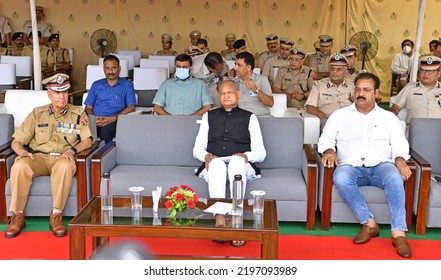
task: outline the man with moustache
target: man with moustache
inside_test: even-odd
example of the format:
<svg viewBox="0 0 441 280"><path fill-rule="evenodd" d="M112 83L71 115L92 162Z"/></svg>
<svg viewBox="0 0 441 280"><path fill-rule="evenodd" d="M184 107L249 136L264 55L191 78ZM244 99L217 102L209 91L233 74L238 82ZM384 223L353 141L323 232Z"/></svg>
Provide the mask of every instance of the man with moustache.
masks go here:
<svg viewBox="0 0 441 280"><path fill-rule="evenodd" d="M287 95L287 106L291 108L303 109L307 98L314 83L313 79L314 71L307 66L303 65L305 54L302 50L295 48L291 49L289 59L290 67L286 69L281 69L278 73L272 88L273 94L283 94Z"/></svg>
<svg viewBox="0 0 441 280"><path fill-rule="evenodd" d="M221 56L225 58L228 54L235 52L233 45L236 40L236 35L233 33L227 33L225 36L225 43L227 47L227 49L221 51Z"/></svg>
<svg viewBox="0 0 441 280"><path fill-rule="evenodd" d="M132 83L124 78L120 78L119 75L121 68L119 59L113 55L108 55L104 57L103 64L103 68L106 78L95 81L92 85L84 104L87 105L85 109L88 114L96 116L97 133L100 139L105 141L106 144L115 137L118 117L135 111L136 107L136 100L134 88Z"/></svg>
<svg viewBox="0 0 441 280"><path fill-rule="evenodd" d="M325 166L332 169L336 166L333 176L333 182L340 195L359 221L362 226L361 230L353 240L353 244L366 244L371 238L378 237L380 229L368 207L360 188L362 186L373 186L384 190L390 210L392 243L398 255L404 258L410 258L412 253L410 246L405 236L407 230L405 204L404 181L408 180L412 173L406 162L409 157L409 145L399 119L391 113L379 107L376 103L376 98L379 93L380 81L378 77L371 73L361 73L355 78L354 103L347 107L335 111L328 119L318 143L318 152L323 153L322 162Z"/></svg>
<svg viewBox="0 0 441 280"><path fill-rule="evenodd" d="M287 69L290 63L289 60L290 51L294 44L290 39L286 38L280 38L280 45L279 50L277 55L271 57L266 61L262 71L262 75L267 77L272 86L274 82L278 71L283 69Z"/></svg>
<svg viewBox="0 0 441 280"><path fill-rule="evenodd" d="M308 113L318 116L320 119L321 125L323 126L327 118L337 109L351 105L352 101L352 96L354 85L352 81L346 78L348 61L347 61L346 57L338 53L336 53L330 56L330 76L315 82L312 88L305 104Z"/></svg>
<svg viewBox="0 0 441 280"><path fill-rule="evenodd" d="M278 54L280 45L279 46L278 36L274 34L268 34L265 38L266 42L267 41L266 45L267 45L268 50L263 52L259 54L259 61L258 65L262 70L264 66L264 65L268 58L275 56Z"/></svg>
<svg viewBox="0 0 441 280"><path fill-rule="evenodd" d="M6 55L11 56L21 56L24 46L23 32L15 32L12 36L12 42L14 43L9 46L8 47L6 51Z"/></svg>
<svg viewBox="0 0 441 280"><path fill-rule="evenodd" d="M307 67L308 66L313 69L316 73L315 79L318 80L329 77L329 62L330 56L332 52L333 42L333 38L328 35L319 35L319 52L307 56L304 63Z"/></svg>
<svg viewBox="0 0 441 280"><path fill-rule="evenodd" d="M412 118L441 118L441 84L438 80L441 74L440 67L441 63L441 59L435 56L425 56L420 59L420 68L418 72L418 82L409 83L401 90L395 98L391 107L390 111L397 115L403 107L407 109L407 116L406 123L409 124Z"/></svg>

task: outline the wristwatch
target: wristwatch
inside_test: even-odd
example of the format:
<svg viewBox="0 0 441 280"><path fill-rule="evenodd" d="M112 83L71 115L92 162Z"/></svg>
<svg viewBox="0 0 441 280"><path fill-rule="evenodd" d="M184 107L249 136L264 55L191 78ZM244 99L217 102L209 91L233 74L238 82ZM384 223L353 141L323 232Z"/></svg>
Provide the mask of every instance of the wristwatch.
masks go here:
<svg viewBox="0 0 441 280"><path fill-rule="evenodd" d="M69 149L72 150L75 156L76 154L77 156L77 152L78 153L76 148L72 147Z"/></svg>
<svg viewBox="0 0 441 280"><path fill-rule="evenodd" d="M255 91L255 92L257 95L260 90L258 87Z"/></svg>

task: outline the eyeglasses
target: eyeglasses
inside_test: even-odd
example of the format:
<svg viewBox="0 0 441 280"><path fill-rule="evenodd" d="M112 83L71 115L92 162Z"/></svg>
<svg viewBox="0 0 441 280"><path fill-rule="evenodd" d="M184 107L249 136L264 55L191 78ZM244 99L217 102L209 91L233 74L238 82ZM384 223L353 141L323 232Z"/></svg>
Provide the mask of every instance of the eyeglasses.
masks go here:
<svg viewBox="0 0 441 280"><path fill-rule="evenodd" d="M432 74L438 72L438 69L434 70L421 70L421 74Z"/></svg>
<svg viewBox="0 0 441 280"><path fill-rule="evenodd" d="M228 91L226 92L219 92L219 95L222 96L226 96L229 95L227 96L233 95L236 93L233 91Z"/></svg>

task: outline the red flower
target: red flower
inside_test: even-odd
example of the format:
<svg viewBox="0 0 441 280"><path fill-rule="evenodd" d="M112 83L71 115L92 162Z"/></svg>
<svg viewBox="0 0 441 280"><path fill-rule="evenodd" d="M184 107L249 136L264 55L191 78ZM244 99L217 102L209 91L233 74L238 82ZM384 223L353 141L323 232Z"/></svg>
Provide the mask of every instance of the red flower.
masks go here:
<svg viewBox="0 0 441 280"><path fill-rule="evenodd" d="M197 194L195 193L193 196L193 200L195 201L199 201L199 198Z"/></svg>
<svg viewBox="0 0 441 280"><path fill-rule="evenodd" d="M166 209L168 210L172 208L173 204L171 200L167 200L165 204Z"/></svg>
<svg viewBox="0 0 441 280"><path fill-rule="evenodd" d="M186 197L181 193L177 193L176 196L176 201L178 202L184 199Z"/></svg>
<svg viewBox="0 0 441 280"><path fill-rule="evenodd" d="M181 185L180 187L185 190L189 188L188 187L187 185Z"/></svg>
<svg viewBox="0 0 441 280"><path fill-rule="evenodd" d="M196 204L194 200L188 200L187 202L187 206L192 209L195 208Z"/></svg>
<svg viewBox="0 0 441 280"><path fill-rule="evenodd" d="M167 197L171 197L172 193L173 192L169 191L164 195Z"/></svg>
<svg viewBox="0 0 441 280"><path fill-rule="evenodd" d="M177 186L173 186L170 190L173 192L178 190L178 187Z"/></svg>

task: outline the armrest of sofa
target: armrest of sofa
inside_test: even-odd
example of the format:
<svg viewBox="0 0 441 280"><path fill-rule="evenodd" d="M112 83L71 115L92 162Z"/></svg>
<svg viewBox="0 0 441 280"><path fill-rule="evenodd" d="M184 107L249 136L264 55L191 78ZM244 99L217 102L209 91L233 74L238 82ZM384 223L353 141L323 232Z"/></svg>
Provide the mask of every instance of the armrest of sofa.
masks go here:
<svg viewBox="0 0 441 280"><path fill-rule="evenodd" d="M0 145L0 153L10 148L12 140L10 141L9 141L5 143L2 145Z"/></svg>
<svg viewBox="0 0 441 280"><path fill-rule="evenodd" d="M307 112L302 112L302 116L304 120L304 143L307 144L317 144L320 134L320 119L315 115L311 114Z"/></svg>
<svg viewBox="0 0 441 280"><path fill-rule="evenodd" d="M431 174L432 172L430 163L415 151L411 149L410 152L411 158L416 164L416 171L417 175L416 181L417 187L415 195L416 210L416 225L415 234L420 235L424 235L426 232L427 210L429 199L431 180Z"/></svg>
<svg viewBox="0 0 441 280"><path fill-rule="evenodd" d="M0 153L0 222L3 223L7 223L6 197L5 192L6 182L9 177L10 168L15 159L16 155L12 148L8 148Z"/></svg>
<svg viewBox="0 0 441 280"><path fill-rule="evenodd" d="M78 210L85 206L88 200L87 197L87 190L88 186L87 177L87 173L90 168L87 163L88 161L98 149L100 146L100 142L96 140L91 147L81 152L77 156L76 161L77 171L76 169L77 188L78 188L77 192L77 196L78 200L77 202Z"/></svg>
<svg viewBox="0 0 441 280"><path fill-rule="evenodd" d="M307 206L306 229L309 230L315 230L316 215L317 203L317 174L318 176L317 167L317 162L313 152L312 144L304 144L304 155L305 159L302 165L302 171L307 183Z"/></svg>
<svg viewBox="0 0 441 280"><path fill-rule="evenodd" d="M114 141L112 141L106 144L95 153L92 158L92 169L91 167L92 173L92 197L100 194L100 186L102 173L106 172L110 172L116 165L116 145Z"/></svg>

